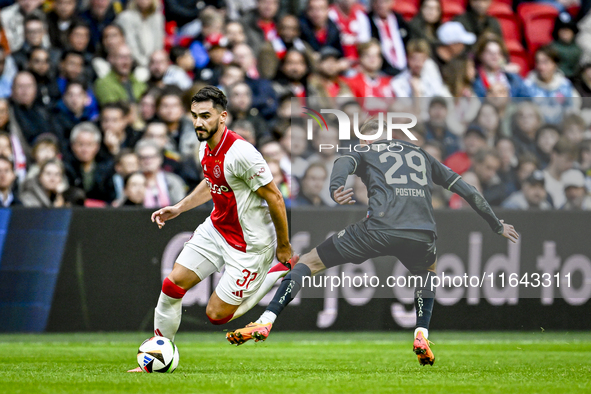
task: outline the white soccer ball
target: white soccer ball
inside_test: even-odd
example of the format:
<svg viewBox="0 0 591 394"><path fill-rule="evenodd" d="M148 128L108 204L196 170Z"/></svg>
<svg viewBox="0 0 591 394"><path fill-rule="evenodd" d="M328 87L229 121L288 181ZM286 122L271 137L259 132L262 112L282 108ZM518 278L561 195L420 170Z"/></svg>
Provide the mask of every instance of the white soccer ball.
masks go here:
<svg viewBox="0 0 591 394"><path fill-rule="evenodd" d="M146 340L140 345L137 356L138 363L142 371L149 373L155 372L164 373L172 373L177 368L179 361L179 354L177 346L169 339L161 336L155 336Z"/></svg>

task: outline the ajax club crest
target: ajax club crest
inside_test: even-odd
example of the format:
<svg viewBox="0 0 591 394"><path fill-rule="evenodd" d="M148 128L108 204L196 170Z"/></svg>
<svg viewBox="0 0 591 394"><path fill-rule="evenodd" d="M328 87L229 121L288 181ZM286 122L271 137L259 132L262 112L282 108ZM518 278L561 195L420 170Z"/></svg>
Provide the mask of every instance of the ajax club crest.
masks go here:
<svg viewBox="0 0 591 394"><path fill-rule="evenodd" d="M216 178L219 178L221 175L221 170L219 166L220 165L216 165L213 170L213 173Z"/></svg>

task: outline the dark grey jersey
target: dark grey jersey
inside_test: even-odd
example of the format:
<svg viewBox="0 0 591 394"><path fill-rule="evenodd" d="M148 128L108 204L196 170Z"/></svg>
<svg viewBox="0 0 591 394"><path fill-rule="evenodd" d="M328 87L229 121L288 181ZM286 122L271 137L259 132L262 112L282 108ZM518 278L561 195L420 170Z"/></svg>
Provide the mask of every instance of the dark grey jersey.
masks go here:
<svg viewBox="0 0 591 394"><path fill-rule="evenodd" d="M371 230L418 230L431 231L436 234L436 229L431 198L431 193L434 183L458 193L467 199L476 193L474 206L479 212L489 223L494 231L498 232L501 225L489 206L479 207L482 203L480 194L464 182L459 175L438 161L425 151L413 144L402 140L374 142L366 147L367 151L346 153L336 161L331 176L331 193L345 183L348 174L357 174L368 189L369 205L367 228ZM460 192L451 188L459 181L464 185Z"/></svg>

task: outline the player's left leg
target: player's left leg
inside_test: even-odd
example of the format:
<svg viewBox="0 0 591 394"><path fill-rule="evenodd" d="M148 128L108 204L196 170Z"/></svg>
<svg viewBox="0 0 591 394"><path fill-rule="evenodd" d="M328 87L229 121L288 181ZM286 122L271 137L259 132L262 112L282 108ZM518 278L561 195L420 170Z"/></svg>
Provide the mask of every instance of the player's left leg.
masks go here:
<svg viewBox="0 0 591 394"><path fill-rule="evenodd" d="M226 323L230 321L238 308L239 308L240 304L232 304L225 301L220 298L216 291L216 288L212 294L207 305L206 310L206 314L211 323L215 325L221 325Z"/></svg>

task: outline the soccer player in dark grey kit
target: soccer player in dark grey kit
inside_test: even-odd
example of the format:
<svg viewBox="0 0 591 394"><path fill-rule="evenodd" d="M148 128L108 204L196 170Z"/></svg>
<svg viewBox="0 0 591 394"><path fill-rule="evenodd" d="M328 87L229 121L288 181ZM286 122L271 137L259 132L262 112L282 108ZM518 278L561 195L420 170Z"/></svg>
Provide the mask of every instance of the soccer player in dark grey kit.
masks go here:
<svg viewBox="0 0 591 394"><path fill-rule="evenodd" d="M412 274L422 277L413 293L417 319L413 347L421 365L432 365L435 358L429 346L428 330L434 304L435 288L431 286L431 277L436 274L436 228L431 200L431 188L435 183L462 196L471 206L490 226L494 232L516 242L519 237L513 226L498 219L487 202L475 188L464 181L459 175L440 163L425 151L413 144L402 140L359 140L368 151L347 153L336 160L331 176L330 190L334 200L341 205L354 203L352 189L343 190L346 180L351 173L359 176L368 189L369 209L367 217L337 233L303 256L281 283L272 301L258 320L241 329L227 333L227 339L232 343L239 345L251 339L266 340L277 316L296 295L302 284L303 277L316 274L324 269L347 263L359 264L368 259L380 256L396 256ZM374 135L381 124L376 118L367 121L361 128L360 133L367 136Z"/></svg>

